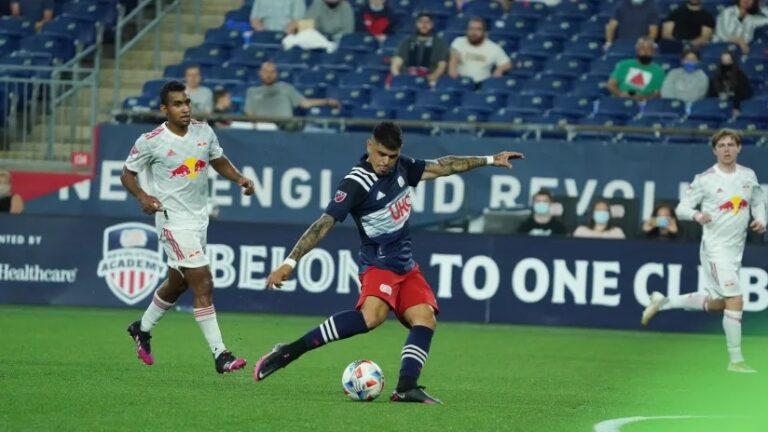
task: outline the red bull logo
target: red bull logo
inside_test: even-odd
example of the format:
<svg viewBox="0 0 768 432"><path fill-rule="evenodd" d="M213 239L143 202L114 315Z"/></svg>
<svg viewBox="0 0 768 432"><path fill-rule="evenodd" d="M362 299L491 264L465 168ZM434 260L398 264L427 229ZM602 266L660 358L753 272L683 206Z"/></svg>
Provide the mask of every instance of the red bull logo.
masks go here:
<svg viewBox="0 0 768 432"><path fill-rule="evenodd" d="M170 170L170 178L182 177L194 180L200 173L204 171L208 164L204 161L191 157L185 160L184 163L175 168Z"/></svg>
<svg viewBox="0 0 768 432"><path fill-rule="evenodd" d="M723 212L730 212L735 215L739 213L743 209L748 208L749 204L748 201L743 199L739 196L733 196L727 201L719 206L718 209Z"/></svg>
<svg viewBox="0 0 768 432"><path fill-rule="evenodd" d="M405 196L389 206L389 210L390 214L395 222L399 222L403 218L409 216L412 206L410 194L406 194Z"/></svg>

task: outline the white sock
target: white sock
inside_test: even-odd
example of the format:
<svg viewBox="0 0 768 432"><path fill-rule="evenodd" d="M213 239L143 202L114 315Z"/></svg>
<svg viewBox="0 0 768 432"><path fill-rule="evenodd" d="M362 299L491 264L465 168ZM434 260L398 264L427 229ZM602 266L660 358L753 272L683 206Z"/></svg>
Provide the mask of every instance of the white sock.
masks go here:
<svg viewBox="0 0 768 432"><path fill-rule="evenodd" d="M742 322L743 311L739 311L725 310L723 317L723 326L726 338L727 347L731 363L741 362L744 361L741 350Z"/></svg>
<svg viewBox="0 0 768 432"><path fill-rule="evenodd" d="M707 311L707 304L709 296L705 293L696 292L679 296L672 296L668 298L666 302L661 308L661 310L677 309L694 310L698 310Z"/></svg>
<svg viewBox="0 0 768 432"><path fill-rule="evenodd" d="M146 332L150 332L166 312L174 305L161 299L156 291L151 302L142 316L141 321L140 330Z"/></svg>
<svg viewBox="0 0 768 432"><path fill-rule="evenodd" d="M194 308L194 313L195 319L198 323L215 357L217 357L226 350L217 321L215 310L213 306L210 306L205 308Z"/></svg>

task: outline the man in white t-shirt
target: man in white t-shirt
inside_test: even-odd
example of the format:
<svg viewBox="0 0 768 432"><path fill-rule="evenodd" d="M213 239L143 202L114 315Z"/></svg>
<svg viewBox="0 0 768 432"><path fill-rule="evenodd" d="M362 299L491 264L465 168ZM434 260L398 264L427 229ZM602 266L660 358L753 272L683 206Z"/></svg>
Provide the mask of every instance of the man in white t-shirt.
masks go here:
<svg viewBox="0 0 768 432"><path fill-rule="evenodd" d="M128 326L128 333L135 342L138 358L148 366L154 363L149 342L151 330L188 287L194 292L194 315L213 353L217 373L231 372L245 366L246 361L233 355L224 345L212 301L213 288L212 277L205 250L208 224L208 167L242 187L245 195L253 195L253 181L243 176L224 155L214 132L208 123L191 120L191 99L184 84L172 81L165 84L161 92L161 109L168 119L157 128L139 137L130 151L121 178L122 184L139 202L146 214L154 214L158 236L168 258L168 279L161 284L141 319ZM140 186L137 174L146 170L148 183Z"/></svg>
<svg viewBox="0 0 768 432"><path fill-rule="evenodd" d="M641 324L647 325L651 318L661 310L675 309L700 310L716 313L723 312L723 324L730 360L728 370L733 372L752 373L756 371L745 364L741 349L741 328L743 305L743 293L739 281L739 274L748 228L758 233L765 233L766 215L765 200L759 183L753 170L737 164L736 159L741 149L741 135L734 130L724 129L714 134L711 143L718 162L706 171L696 176L685 193L676 210L677 217L682 220L694 220L703 226L703 234L700 249L701 270L699 276L704 278L705 292L699 292L667 298L658 292L651 293L651 302L643 313Z"/></svg>
<svg viewBox="0 0 768 432"><path fill-rule="evenodd" d="M473 18L468 23L466 36L456 38L452 43L449 64L449 76L453 78L468 77L479 83L492 76L497 77L501 76L513 67L509 57L500 46L486 37L486 25L484 20L480 18Z"/></svg>

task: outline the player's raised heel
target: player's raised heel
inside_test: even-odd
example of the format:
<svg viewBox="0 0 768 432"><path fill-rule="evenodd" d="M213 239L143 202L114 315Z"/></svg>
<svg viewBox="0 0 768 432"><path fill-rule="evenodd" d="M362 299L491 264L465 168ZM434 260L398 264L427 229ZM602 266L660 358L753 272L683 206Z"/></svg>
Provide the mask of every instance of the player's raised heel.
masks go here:
<svg viewBox="0 0 768 432"><path fill-rule="evenodd" d="M757 371L749 366L744 362L737 362L735 363L730 363L727 369L729 372L744 373L757 373Z"/></svg>
<svg viewBox="0 0 768 432"><path fill-rule="evenodd" d="M216 371L221 374L232 372L241 369L246 366L247 362L245 359L236 357L229 351L223 351L219 356L215 358Z"/></svg>
<svg viewBox="0 0 768 432"><path fill-rule="evenodd" d="M646 327L650 321L660 310L666 300L665 296L659 292L653 292L650 297L650 303L644 310L641 319L641 324Z"/></svg>
<svg viewBox="0 0 768 432"><path fill-rule="evenodd" d="M128 326L127 331L136 344L137 357L145 364L149 366L153 365L154 359L151 353L151 348L150 341L151 337L150 333L140 331L140 321L135 321Z"/></svg>
<svg viewBox="0 0 768 432"><path fill-rule="evenodd" d="M261 381L279 369L287 365L290 361L290 353L284 352L283 348L287 345L282 343L274 346L272 350L261 357L257 362L254 368L253 377L256 382Z"/></svg>
<svg viewBox="0 0 768 432"><path fill-rule="evenodd" d="M437 404L443 404L440 400L433 397L426 393L423 386L419 386L412 389L401 393L394 391L390 399L391 402L410 402L414 403Z"/></svg>

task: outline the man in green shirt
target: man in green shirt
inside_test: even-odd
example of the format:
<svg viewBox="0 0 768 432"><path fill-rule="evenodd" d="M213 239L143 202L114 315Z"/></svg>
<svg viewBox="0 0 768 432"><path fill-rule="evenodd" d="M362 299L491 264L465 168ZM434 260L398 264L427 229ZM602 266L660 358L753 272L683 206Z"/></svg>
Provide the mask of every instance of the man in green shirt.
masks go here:
<svg viewBox="0 0 768 432"><path fill-rule="evenodd" d="M637 59L628 59L618 62L614 69L606 86L613 96L623 98L630 98L640 101L644 101L660 97L660 92L665 76L663 68L658 64L652 62L655 51L655 44L652 40L645 38L640 38L636 45Z"/></svg>

